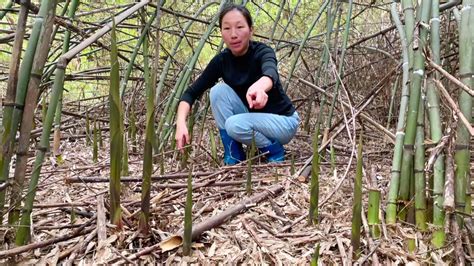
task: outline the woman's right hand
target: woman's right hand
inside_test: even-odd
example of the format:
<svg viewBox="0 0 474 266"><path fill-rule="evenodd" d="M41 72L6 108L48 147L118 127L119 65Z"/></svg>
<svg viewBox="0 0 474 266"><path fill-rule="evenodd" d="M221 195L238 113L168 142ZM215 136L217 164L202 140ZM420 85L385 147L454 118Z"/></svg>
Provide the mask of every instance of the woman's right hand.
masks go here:
<svg viewBox="0 0 474 266"><path fill-rule="evenodd" d="M189 133L185 122L183 123L178 123L176 126L176 133L175 137L177 148L182 152L184 152L184 146L191 143L190 142Z"/></svg>

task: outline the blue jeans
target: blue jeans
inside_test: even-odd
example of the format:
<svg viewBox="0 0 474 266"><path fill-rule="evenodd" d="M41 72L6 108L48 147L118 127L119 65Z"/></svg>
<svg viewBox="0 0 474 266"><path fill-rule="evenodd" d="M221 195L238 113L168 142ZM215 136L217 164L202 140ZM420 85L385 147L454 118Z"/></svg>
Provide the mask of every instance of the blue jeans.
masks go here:
<svg viewBox="0 0 474 266"><path fill-rule="evenodd" d="M230 137L237 141L247 145L251 145L253 132L255 132L255 140L257 148L261 148L266 147L272 144L272 140L277 141L281 144L287 144L296 134L299 122L299 117L296 111L290 116L267 113L250 113L241 100L231 87L224 83L218 83L210 90L210 98L211 106L214 118L219 129L225 129Z"/></svg>

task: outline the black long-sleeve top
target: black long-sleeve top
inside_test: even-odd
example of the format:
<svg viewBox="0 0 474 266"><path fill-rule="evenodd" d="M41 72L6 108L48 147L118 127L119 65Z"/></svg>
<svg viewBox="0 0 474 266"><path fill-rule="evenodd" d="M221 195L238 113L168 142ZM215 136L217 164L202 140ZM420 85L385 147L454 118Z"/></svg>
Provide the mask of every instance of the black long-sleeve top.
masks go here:
<svg viewBox="0 0 474 266"><path fill-rule="evenodd" d="M231 51L227 48L213 58L199 77L183 94L181 100L186 102L192 105L196 99L202 95L207 90L217 83L220 78L235 91L246 107L252 112L258 112L271 113L289 116L293 114L295 109L291 101L284 91L278 75L276 55L272 48L260 42L251 41L247 53L241 56L234 56ZM273 87L267 92L268 100L264 108L260 109L250 109L246 97L246 93L249 87L255 82L263 76L267 76L273 80Z"/></svg>

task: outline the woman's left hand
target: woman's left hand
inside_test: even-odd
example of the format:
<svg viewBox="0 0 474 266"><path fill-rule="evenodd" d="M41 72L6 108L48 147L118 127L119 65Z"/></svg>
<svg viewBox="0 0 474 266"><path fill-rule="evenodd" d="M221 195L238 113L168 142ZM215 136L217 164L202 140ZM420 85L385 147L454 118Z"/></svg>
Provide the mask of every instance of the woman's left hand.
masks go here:
<svg viewBox="0 0 474 266"><path fill-rule="evenodd" d="M268 96L266 92L267 91L273 86L271 79L265 76L260 79L250 86L247 92L246 97L250 109L260 109L264 108L268 100Z"/></svg>

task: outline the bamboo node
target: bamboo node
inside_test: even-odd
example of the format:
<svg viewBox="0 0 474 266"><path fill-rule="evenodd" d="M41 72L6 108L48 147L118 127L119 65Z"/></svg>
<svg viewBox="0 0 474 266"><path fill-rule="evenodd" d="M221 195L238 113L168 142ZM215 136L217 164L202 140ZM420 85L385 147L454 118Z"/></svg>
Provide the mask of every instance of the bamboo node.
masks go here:
<svg viewBox="0 0 474 266"><path fill-rule="evenodd" d="M423 76L424 75L424 71L422 69L418 69L418 70L413 71L413 74L418 74L416 75Z"/></svg>

